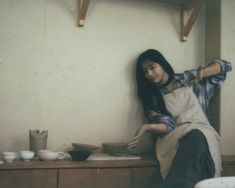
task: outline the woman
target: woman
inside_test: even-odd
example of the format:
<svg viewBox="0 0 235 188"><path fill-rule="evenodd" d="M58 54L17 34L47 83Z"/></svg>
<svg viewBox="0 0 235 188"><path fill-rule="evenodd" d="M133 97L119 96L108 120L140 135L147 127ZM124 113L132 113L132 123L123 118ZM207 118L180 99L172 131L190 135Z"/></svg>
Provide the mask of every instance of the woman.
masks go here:
<svg viewBox="0 0 235 188"><path fill-rule="evenodd" d="M231 64L223 60L216 60L209 65L203 68L200 67L196 70L185 71L183 74L175 74L173 69L161 53L153 49L149 49L139 56L136 68L136 77L139 97L143 105L145 114L149 121L149 123L142 126L138 129L133 139L129 144L129 149L133 149L146 131L159 134L156 144L156 155L159 161L161 174L164 180L163 185L164 188L192 188L200 180L216 176L220 176L221 166L219 136L207 120L208 106L209 101L217 89L226 78L226 73L231 70Z"/></svg>

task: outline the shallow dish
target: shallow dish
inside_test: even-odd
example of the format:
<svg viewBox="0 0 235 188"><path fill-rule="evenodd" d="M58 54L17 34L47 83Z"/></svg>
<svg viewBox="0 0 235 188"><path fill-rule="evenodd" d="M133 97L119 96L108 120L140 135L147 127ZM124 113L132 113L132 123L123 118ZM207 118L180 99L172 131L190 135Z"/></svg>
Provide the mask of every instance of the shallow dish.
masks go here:
<svg viewBox="0 0 235 188"><path fill-rule="evenodd" d="M103 152L107 153L111 155L118 155L116 156L124 155L128 155L128 151L127 146L128 148L128 143L126 142L112 142L108 143L104 143L102 144L103 148Z"/></svg>
<svg viewBox="0 0 235 188"><path fill-rule="evenodd" d="M53 161L58 159L62 159L65 158L65 153L63 152L59 152L52 150L39 150L38 152L38 156L40 160L49 161Z"/></svg>
<svg viewBox="0 0 235 188"><path fill-rule="evenodd" d="M93 153L90 151L84 151L72 150L67 152L71 155L72 159L72 160L77 161L84 161Z"/></svg>
<svg viewBox="0 0 235 188"><path fill-rule="evenodd" d="M87 144L77 143L72 143L72 147L73 146L75 150L84 151L88 151L92 152L99 149L99 147L94 145Z"/></svg>

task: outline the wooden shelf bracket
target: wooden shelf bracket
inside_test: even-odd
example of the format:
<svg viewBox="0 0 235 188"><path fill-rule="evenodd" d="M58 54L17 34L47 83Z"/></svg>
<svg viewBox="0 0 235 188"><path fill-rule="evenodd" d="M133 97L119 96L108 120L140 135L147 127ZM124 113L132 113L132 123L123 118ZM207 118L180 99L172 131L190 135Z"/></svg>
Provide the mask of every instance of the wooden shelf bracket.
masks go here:
<svg viewBox="0 0 235 188"><path fill-rule="evenodd" d="M84 26L85 22L85 19L86 15L90 2L90 0L78 0L78 11L79 9L78 17L78 21L79 19L78 24L80 26Z"/></svg>
<svg viewBox="0 0 235 188"><path fill-rule="evenodd" d="M201 10L203 6L204 0L196 0L193 7L192 5L189 9L187 5L181 5L181 39L182 41L186 41L189 33Z"/></svg>

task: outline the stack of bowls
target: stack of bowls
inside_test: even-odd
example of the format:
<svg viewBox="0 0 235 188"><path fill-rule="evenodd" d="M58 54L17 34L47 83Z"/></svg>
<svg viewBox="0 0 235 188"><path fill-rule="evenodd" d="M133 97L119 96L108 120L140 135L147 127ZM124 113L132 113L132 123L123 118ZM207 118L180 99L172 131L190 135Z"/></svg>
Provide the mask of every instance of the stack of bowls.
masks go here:
<svg viewBox="0 0 235 188"><path fill-rule="evenodd" d="M74 149L75 150L84 151L88 151L93 152L99 149L99 147L94 145L88 144L76 143L72 143L72 145Z"/></svg>
<svg viewBox="0 0 235 188"><path fill-rule="evenodd" d="M72 145L74 149L75 150L71 150L67 152L71 155L72 160L77 161L84 161L95 151L99 149L99 147L94 145L78 143L72 143Z"/></svg>

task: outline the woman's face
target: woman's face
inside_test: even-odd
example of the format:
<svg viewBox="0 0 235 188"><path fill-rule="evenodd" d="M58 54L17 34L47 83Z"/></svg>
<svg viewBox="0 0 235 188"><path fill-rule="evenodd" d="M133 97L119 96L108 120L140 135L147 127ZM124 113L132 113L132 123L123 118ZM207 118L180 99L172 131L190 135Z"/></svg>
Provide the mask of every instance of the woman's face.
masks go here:
<svg viewBox="0 0 235 188"><path fill-rule="evenodd" d="M146 79L155 84L160 84L160 85L164 83L168 80L169 76L168 75L164 70L161 65L155 62L148 60L143 64L143 71L145 75Z"/></svg>

